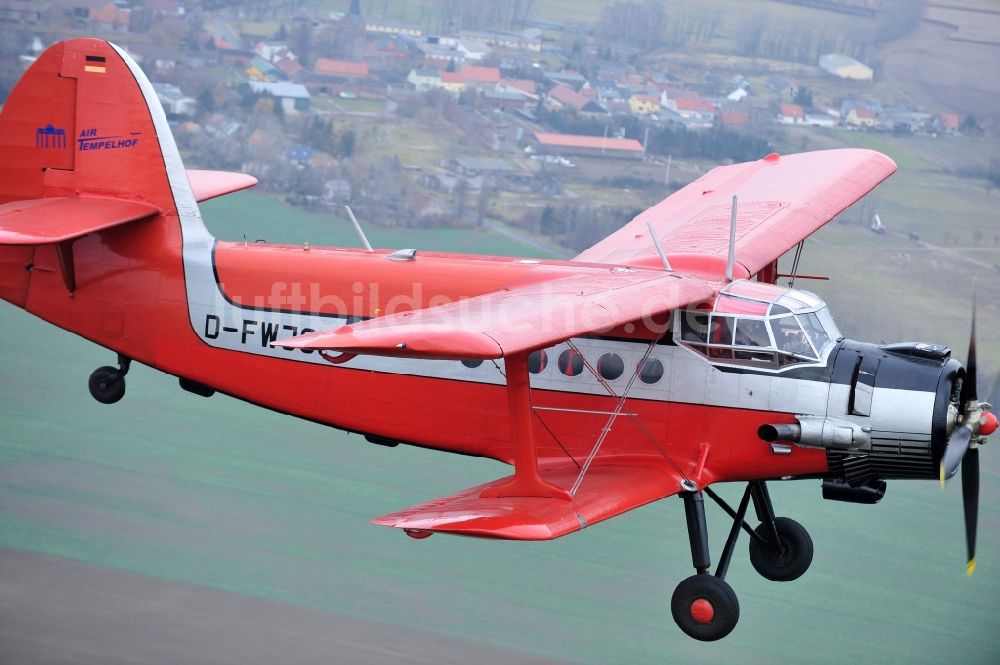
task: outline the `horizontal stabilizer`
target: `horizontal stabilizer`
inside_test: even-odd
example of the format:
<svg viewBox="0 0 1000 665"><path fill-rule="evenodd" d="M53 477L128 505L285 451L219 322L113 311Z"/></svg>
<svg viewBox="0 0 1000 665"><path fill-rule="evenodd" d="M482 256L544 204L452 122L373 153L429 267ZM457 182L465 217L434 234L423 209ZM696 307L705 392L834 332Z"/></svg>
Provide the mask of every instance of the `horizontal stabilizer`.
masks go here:
<svg viewBox="0 0 1000 665"><path fill-rule="evenodd" d="M258 182L255 177L242 173L204 170L188 169L187 173L196 201L201 202L255 186Z"/></svg>
<svg viewBox="0 0 1000 665"><path fill-rule="evenodd" d="M572 501L556 498L520 497L481 498L484 489L508 482L510 477L465 490L450 496L440 498L372 520L375 524L416 531L513 540L550 540L566 535L680 491L680 479L662 458L649 458L644 460L594 466L588 472ZM579 472L575 466L565 465L557 469L541 470L542 479L564 488L570 487Z"/></svg>
<svg viewBox="0 0 1000 665"><path fill-rule="evenodd" d="M283 347L426 359L491 359L547 347L578 335L603 332L630 322L649 321L674 309L709 298L715 291L699 279L656 270L594 270L581 268L580 273L571 277L520 286L429 308L388 315L333 329L281 340L273 345Z"/></svg>
<svg viewBox="0 0 1000 665"><path fill-rule="evenodd" d="M145 203L116 199L93 197L52 197L47 198L10 202L0 206L0 245L33 245L58 243L121 225L154 217L161 212L159 208Z"/></svg>

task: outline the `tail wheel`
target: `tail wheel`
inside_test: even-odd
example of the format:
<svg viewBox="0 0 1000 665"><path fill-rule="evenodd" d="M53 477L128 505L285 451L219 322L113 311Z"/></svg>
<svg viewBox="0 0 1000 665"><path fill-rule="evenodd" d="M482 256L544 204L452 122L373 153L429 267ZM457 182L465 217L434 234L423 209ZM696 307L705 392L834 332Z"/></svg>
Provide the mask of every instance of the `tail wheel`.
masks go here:
<svg viewBox="0 0 1000 665"><path fill-rule="evenodd" d="M671 609L673 617L678 626L689 636L702 641L715 641L727 636L735 627L739 618L739 604L737 596L730 585L723 580L712 575L703 573L688 578L680 583L674 591L671 602Z"/></svg>
<svg viewBox="0 0 1000 665"><path fill-rule="evenodd" d="M104 366L94 370L89 379L89 389L92 396L98 401L105 404L113 404L120 400L125 394L126 386L123 372L116 368L108 366Z"/></svg>
<svg viewBox="0 0 1000 665"><path fill-rule="evenodd" d="M403 530L405 534L411 538L419 540L425 539L433 535L433 532L431 531L416 529L404 528Z"/></svg>
<svg viewBox="0 0 1000 665"><path fill-rule="evenodd" d="M777 517L773 522L778 535L779 546L775 547L771 542L769 530L763 523L754 530L762 538L751 538L749 545L750 561L759 574L768 580L781 582L792 581L804 574L809 567L813 557L813 543L806 529L796 521L785 517Z"/></svg>

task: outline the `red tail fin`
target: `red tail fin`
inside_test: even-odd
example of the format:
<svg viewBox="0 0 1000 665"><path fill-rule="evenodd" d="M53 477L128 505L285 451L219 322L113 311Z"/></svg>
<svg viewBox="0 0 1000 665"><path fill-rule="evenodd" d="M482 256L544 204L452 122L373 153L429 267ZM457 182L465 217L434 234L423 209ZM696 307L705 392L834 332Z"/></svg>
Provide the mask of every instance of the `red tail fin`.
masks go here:
<svg viewBox="0 0 1000 665"><path fill-rule="evenodd" d="M63 196L98 195L142 201L168 211L174 206L157 135L145 97L132 71L117 50L105 40L77 39L57 44L43 53L14 87L0 117L0 202Z"/></svg>

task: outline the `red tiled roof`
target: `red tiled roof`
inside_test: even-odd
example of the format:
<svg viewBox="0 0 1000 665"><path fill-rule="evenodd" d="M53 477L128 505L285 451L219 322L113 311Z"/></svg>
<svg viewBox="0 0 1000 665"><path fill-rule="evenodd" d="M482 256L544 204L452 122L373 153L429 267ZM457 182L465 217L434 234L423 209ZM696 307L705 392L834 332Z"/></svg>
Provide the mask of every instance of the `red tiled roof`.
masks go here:
<svg viewBox="0 0 1000 665"><path fill-rule="evenodd" d="M595 136L576 135L549 133L534 133L535 138L541 145L550 146L581 148L605 149L634 152L643 152L642 143L634 139L606 138Z"/></svg>
<svg viewBox="0 0 1000 665"><path fill-rule="evenodd" d="M297 62L289 58L282 58L273 64L277 68L289 79L293 78L298 72L302 70L302 66Z"/></svg>
<svg viewBox="0 0 1000 665"><path fill-rule="evenodd" d="M487 83L494 84L500 81L500 72L499 68L493 67L485 67L468 65L464 65L459 72L464 76L464 81L478 83Z"/></svg>
<svg viewBox="0 0 1000 665"><path fill-rule="evenodd" d="M440 75L442 83L462 84L463 85L467 82L462 72L454 72L442 71Z"/></svg>
<svg viewBox="0 0 1000 665"><path fill-rule="evenodd" d="M958 115L949 113L940 113L940 120L941 126L947 129L959 129L959 119Z"/></svg>
<svg viewBox="0 0 1000 665"><path fill-rule="evenodd" d="M749 124L749 114L744 111L722 111L720 114L720 119L723 124L729 125L740 126Z"/></svg>
<svg viewBox="0 0 1000 665"><path fill-rule="evenodd" d="M875 114L872 110L865 107L856 107L853 109L855 114L857 118L875 119Z"/></svg>
<svg viewBox="0 0 1000 665"><path fill-rule="evenodd" d="M367 63L359 62L340 61L321 57L316 60L314 67L315 73L320 75L345 77L354 78L366 78L369 72Z"/></svg>
<svg viewBox="0 0 1000 665"><path fill-rule="evenodd" d="M519 90L528 94L535 95L537 90L535 81L520 79L500 79L500 85Z"/></svg>
<svg viewBox="0 0 1000 665"><path fill-rule="evenodd" d="M710 113L714 112L714 106L711 101L695 97L689 97L687 98L679 98L675 100L676 106L678 110L691 111L697 111L706 113Z"/></svg>
<svg viewBox="0 0 1000 665"><path fill-rule="evenodd" d="M577 110L581 110L588 102L587 98L581 94L562 84L558 84L550 90L548 94L550 98L554 99L564 105L569 106Z"/></svg>
<svg viewBox="0 0 1000 665"><path fill-rule="evenodd" d="M803 107L797 104L786 103L781 105L780 115L785 117L801 119L805 117L805 113Z"/></svg>

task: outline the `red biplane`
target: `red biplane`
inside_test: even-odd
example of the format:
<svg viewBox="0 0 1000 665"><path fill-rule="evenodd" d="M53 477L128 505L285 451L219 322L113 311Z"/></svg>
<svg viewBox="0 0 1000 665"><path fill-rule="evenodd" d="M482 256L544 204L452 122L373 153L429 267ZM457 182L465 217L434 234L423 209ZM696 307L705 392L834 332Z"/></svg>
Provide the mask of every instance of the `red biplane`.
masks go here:
<svg viewBox="0 0 1000 665"><path fill-rule="evenodd" d="M752 565L768 580L793 581L810 566L813 545L802 525L773 513L766 480L821 478L824 498L864 503L878 502L889 478L948 478L962 465L970 573L974 562L979 445L998 422L976 395L974 339L964 368L944 346L912 343L874 345L844 339L824 303L811 292L778 286L777 260L838 214L895 171L895 163L870 150L836 150L781 156L716 168L570 261L219 242L207 232L197 203L255 185L254 177L231 173L185 170L160 103L147 77L123 50L103 40L79 39L56 44L40 56L12 91L0 118L0 298L117 353L118 366L96 369L89 390L102 403L121 399L130 362L137 361L178 377L182 388L206 397L217 391L269 408L353 432L383 445L410 444L512 463L513 475L375 519L417 538L439 533L522 540L554 539L673 494L683 499L695 574L679 584L670 605L681 630L702 641L725 637L738 622L739 600L724 579L741 529L747 532ZM715 572L711 574L703 496L718 502L734 520ZM747 483L738 507L727 506L710 485L737 481ZM760 526L745 521L751 501Z"/></svg>

